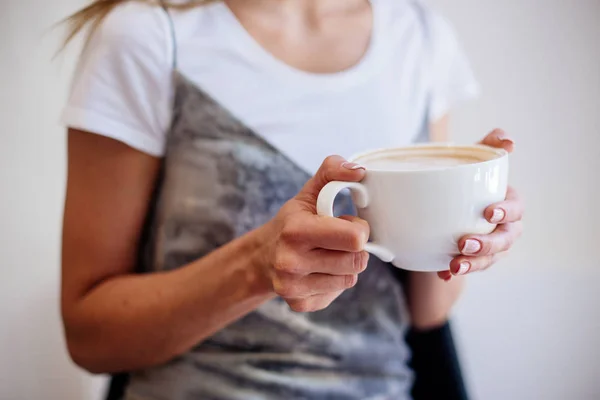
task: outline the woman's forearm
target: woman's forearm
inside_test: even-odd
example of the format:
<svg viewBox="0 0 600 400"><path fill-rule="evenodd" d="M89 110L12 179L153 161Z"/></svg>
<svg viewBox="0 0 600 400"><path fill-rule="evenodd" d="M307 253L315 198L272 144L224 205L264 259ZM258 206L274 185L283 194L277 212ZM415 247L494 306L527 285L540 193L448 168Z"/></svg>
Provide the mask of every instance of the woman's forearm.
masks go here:
<svg viewBox="0 0 600 400"><path fill-rule="evenodd" d="M442 326L447 320L450 312L453 306L458 299L464 286L464 277L457 276L446 282L440 279L436 273L416 272L410 272L407 289L408 304L411 315L413 327L418 330L426 330Z"/></svg>
<svg viewBox="0 0 600 400"><path fill-rule="evenodd" d="M186 351L278 295L296 312L309 312L324 309L346 289L355 285L358 276L367 266L367 258L362 250L369 231L362 222L319 217L314 213L316 199L322 187L332 180L359 182L364 176L364 171L336 156L328 157L319 170L295 197L283 204L276 216L263 226L223 246L202 258L174 270L138 275L134 273L139 241L161 163L158 158L142 153L118 141L83 131L69 130L69 170L63 229L61 305L66 340L72 358L77 364L93 372L115 372L137 370L161 364Z"/></svg>
<svg viewBox="0 0 600 400"><path fill-rule="evenodd" d="M265 240L261 228L234 241L208 255L178 270L140 275L122 275L104 281L85 295L67 312L63 311L68 345L72 358L81 366L91 371L100 373L132 370L162 363L187 350L230 323L255 309L274 296L270 282L261 276L261 248Z"/></svg>

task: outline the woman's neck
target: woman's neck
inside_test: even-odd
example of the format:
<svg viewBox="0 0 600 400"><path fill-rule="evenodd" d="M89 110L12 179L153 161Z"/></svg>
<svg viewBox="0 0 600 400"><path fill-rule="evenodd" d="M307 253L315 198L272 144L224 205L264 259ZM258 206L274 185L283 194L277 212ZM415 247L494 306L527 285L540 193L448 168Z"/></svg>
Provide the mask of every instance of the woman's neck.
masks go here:
<svg viewBox="0 0 600 400"><path fill-rule="evenodd" d="M274 14L287 19L302 19L310 21L316 21L334 15L350 13L360 8L364 8L368 4L368 0L251 0L224 0L230 8L238 12L256 12Z"/></svg>
<svg viewBox="0 0 600 400"><path fill-rule="evenodd" d="M300 70L316 73L330 73L344 70L358 63L366 53L370 40L373 22L373 14L369 0L223 0L249 34L265 49L275 57L285 63Z"/></svg>

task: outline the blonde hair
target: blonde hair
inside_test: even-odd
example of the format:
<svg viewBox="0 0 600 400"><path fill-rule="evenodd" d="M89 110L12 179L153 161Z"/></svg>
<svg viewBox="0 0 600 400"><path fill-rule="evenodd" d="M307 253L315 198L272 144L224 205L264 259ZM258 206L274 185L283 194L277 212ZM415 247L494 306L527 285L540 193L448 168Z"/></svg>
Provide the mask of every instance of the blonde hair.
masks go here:
<svg viewBox="0 0 600 400"><path fill-rule="evenodd" d="M68 17L63 21L67 26L67 35L63 45L65 46L70 42L81 32L89 26L88 37L94 32L105 17L117 6L123 3L134 1L156 5L156 6L174 9L187 9L215 2L219 0L188 0L184 2L168 0L164 1L156 0L93 0L91 4L76 12Z"/></svg>

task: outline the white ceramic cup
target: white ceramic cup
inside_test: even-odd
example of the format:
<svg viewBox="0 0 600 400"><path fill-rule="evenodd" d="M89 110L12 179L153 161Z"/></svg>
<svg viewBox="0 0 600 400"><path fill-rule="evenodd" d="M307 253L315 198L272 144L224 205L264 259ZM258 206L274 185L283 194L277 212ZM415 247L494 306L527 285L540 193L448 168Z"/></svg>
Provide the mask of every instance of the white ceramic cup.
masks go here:
<svg viewBox="0 0 600 400"><path fill-rule="evenodd" d="M335 197L344 189L350 189L359 216L369 223L371 231L370 241L364 249L384 261L403 269L415 271L448 271L451 259L459 253L457 242L465 234L489 234L496 226L486 221L483 214L486 207L505 199L508 176L508 153L503 150L480 145L466 146L428 144L402 148L378 150L357 155L348 160L366 166L366 174L361 183L336 181L328 183L320 192L317 203L318 215L333 216L333 205ZM419 168L404 170L376 168L377 161L389 157L422 154L429 155L474 157L480 161L452 166Z"/></svg>

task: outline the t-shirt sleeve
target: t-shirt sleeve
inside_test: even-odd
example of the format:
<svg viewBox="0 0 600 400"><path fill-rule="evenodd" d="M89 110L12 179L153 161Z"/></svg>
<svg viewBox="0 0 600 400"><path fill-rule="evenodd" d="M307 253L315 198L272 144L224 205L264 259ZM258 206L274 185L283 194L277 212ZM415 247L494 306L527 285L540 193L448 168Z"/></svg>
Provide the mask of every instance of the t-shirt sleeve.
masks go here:
<svg viewBox="0 0 600 400"><path fill-rule="evenodd" d="M436 14L431 17L430 36L432 53L431 80L429 111L429 121L433 122L442 117L464 101L477 97L479 93L479 87L470 64L454 30L447 20Z"/></svg>
<svg viewBox="0 0 600 400"><path fill-rule="evenodd" d="M166 134L171 118L172 88L172 66L167 16L159 7L131 3L119 7L108 15L91 37L79 60L72 83L71 92L61 119L64 125L115 139L143 152L156 156L164 155Z"/></svg>

